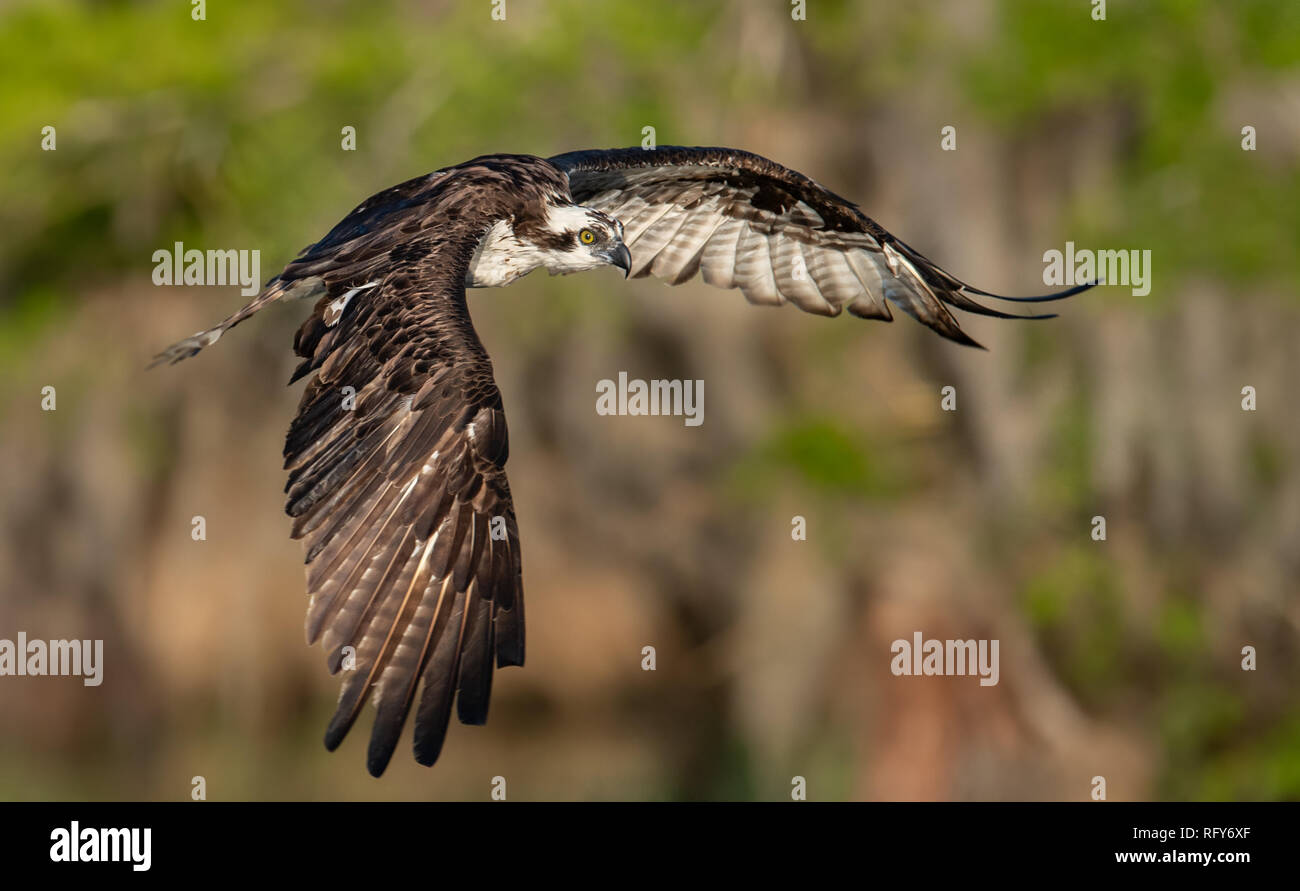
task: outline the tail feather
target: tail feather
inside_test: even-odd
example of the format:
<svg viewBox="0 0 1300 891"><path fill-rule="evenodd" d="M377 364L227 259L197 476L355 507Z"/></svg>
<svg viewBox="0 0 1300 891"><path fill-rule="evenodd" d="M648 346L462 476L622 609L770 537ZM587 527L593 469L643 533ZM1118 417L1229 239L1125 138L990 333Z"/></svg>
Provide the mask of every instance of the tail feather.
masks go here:
<svg viewBox="0 0 1300 891"><path fill-rule="evenodd" d="M173 364L195 355L202 349L214 343L227 331L271 303L286 297L298 298L311 296L317 292L322 283L318 278L287 281L277 279L272 280L250 303L216 326L199 332L175 343L153 357L148 367L152 368L162 364Z"/></svg>

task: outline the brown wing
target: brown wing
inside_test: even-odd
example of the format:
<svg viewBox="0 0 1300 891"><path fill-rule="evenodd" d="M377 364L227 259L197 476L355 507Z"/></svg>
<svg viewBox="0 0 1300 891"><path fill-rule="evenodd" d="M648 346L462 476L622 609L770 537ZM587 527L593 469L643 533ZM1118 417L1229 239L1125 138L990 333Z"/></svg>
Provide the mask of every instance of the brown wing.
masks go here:
<svg viewBox="0 0 1300 891"><path fill-rule="evenodd" d="M471 243L458 248L425 242L416 263L372 265L341 278L307 260L304 273L322 277L329 289L296 337L295 350L305 359L294 378L313 372L286 440L287 511L294 519L293 536L305 541L308 593L307 640L322 640L331 673L345 672L339 703L324 740L330 750L338 746L370 697L377 705L367 767L377 777L386 768L422 680L415 725L415 755L420 764L432 764L440 754L454 696L462 723L485 722L494 666L521 665L524 659L523 600L518 532L504 468L508 452L506 423L490 363L469 322L463 282Z"/></svg>
<svg viewBox="0 0 1300 891"><path fill-rule="evenodd" d="M845 308L859 317L892 320L891 303L948 339L978 347L961 329L948 306L1001 318L1048 318L1052 315L1016 316L986 307L969 298L971 294L1030 302L1067 297L1088 286L1036 298L1004 298L976 289L950 275L868 218L853 204L799 173L759 156L731 149L664 146L649 151L636 148L574 152L548 159L568 175L574 201L613 215L625 225L624 239L633 256L632 276L654 275L676 285L699 274L711 285L741 289L748 300L759 305L792 302L806 311L835 317Z"/></svg>
<svg viewBox="0 0 1300 891"><path fill-rule="evenodd" d="M251 302L220 323L173 344L153 358L150 367L162 364L173 364L195 355L221 338L224 333L272 303L286 299L307 299L328 291L338 297L336 283L363 279L380 262L391 263L402 259L401 254L393 255L403 239L418 241L422 229L436 222L437 216L426 213L426 208L444 183L445 170L438 170L381 191L355 208L320 241L304 249L282 274L273 278Z"/></svg>

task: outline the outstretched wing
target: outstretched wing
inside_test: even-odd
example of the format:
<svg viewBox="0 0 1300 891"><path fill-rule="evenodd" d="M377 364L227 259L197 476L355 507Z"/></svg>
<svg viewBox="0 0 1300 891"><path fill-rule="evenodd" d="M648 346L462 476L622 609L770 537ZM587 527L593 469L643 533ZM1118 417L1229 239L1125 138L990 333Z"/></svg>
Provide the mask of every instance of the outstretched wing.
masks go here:
<svg viewBox="0 0 1300 891"><path fill-rule="evenodd" d="M365 279L379 264L401 262L426 249L421 233L436 216L426 212L427 205L437 193L447 171L443 169L407 181L379 192L357 206L322 239L304 249L285 271L271 280L251 302L220 323L173 344L153 358L150 367L162 364L173 364L195 355L221 338L224 333L272 303L286 299L308 299L328 292L339 298L338 284ZM415 247L403 253L401 247L409 239Z"/></svg>
<svg viewBox="0 0 1300 891"><path fill-rule="evenodd" d="M327 291L295 339L295 351L305 358L293 378L312 374L285 444L287 511L294 519L293 536L306 544L309 643L322 640L331 673L345 672L339 703L324 740L331 750L338 746L370 697L378 707L368 753L368 770L377 777L386 768L422 680L415 722L415 755L420 764L432 764L440 753L454 697L462 723L485 722L494 666L521 665L524 659L523 600L518 532L504 467L508 452L506 420L489 361L473 330L466 307L464 281L471 245L456 248L424 240L416 256L398 264L386 248L344 275L334 265L356 263L360 255L306 256L284 274L319 277Z"/></svg>
<svg viewBox="0 0 1300 891"><path fill-rule="evenodd" d="M857 206L797 172L754 154L731 149L664 146L649 151L636 148L571 152L548 159L568 174L573 200L613 215L625 225L624 239L633 256L632 276L654 275L676 285L699 273L709 285L740 289L753 304L781 304L789 301L806 311L835 317L844 309L857 316L892 321L891 303L945 337L967 345L980 346L963 332L948 307L1001 318L1048 318L1052 315L1018 316L986 307L970 298L972 294L1004 300L1035 302L1062 298L1086 289L1087 285L1044 297L1006 298L973 288L943 270L864 215Z"/></svg>

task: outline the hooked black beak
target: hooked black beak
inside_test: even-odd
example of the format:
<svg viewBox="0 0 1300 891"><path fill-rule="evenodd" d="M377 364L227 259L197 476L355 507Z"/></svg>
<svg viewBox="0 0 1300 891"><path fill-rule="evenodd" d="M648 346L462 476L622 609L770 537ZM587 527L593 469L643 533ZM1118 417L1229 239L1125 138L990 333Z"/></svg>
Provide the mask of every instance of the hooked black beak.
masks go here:
<svg viewBox="0 0 1300 891"><path fill-rule="evenodd" d="M630 252L626 245L620 241L617 246L611 250L607 257L610 264L622 269L625 273L625 278L629 276L632 260Z"/></svg>

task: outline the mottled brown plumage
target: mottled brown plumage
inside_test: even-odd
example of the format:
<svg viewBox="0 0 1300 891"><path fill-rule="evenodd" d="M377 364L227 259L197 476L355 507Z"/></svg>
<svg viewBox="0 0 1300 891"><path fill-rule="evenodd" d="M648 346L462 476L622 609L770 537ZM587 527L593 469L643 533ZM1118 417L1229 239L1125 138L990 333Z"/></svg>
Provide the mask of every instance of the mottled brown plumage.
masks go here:
<svg viewBox="0 0 1300 891"><path fill-rule="evenodd" d="M484 231L500 218L532 219L566 190L564 179L542 165L502 156L403 184L362 204L279 276L282 282L319 277L325 290L295 339L295 352L304 358L293 379L313 373L285 443L287 511L294 519L293 536L306 542L309 590L308 641L323 640L333 672L340 668L344 647L355 647L355 667L343 682L338 710L326 733L327 748L338 746L372 692L378 709L368 759L369 772L378 776L389 761L421 679L424 683L416 721L416 760L431 765L439 755L457 689L459 718L467 724L486 721L493 667L524 663L523 594L518 532L504 466L509 451L506 423L491 364L470 323L464 284L469 261ZM335 324L326 324L325 309L348 290L374 280L380 284L346 305ZM343 393L355 394L354 409L346 408Z"/></svg>
<svg viewBox="0 0 1300 891"><path fill-rule="evenodd" d="M733 150L667 147L569 153L548 160L520 155L486 156L396 185L367 199L273 279L257 298L223 323L171 346L155 362L175 362L194 354L267 304L283 298L315 298L315 308L296 334L293 348L301 360L290 381L309 378L285 443L287 512L307 552L308 642L322 641L331 673L344 672L339 703L324 740L331 750L340 744L369 698L378 707L368 754L368 770L378 777L388 763L414 705L416 759L431 765L440 753L454 703L464 724L486 721L494 667L524 664L523 590L518 531L505 471L509 442L501 398L467 310L466 282L512 280L541 264L563 273L610 262L678 284L700 273L709 284L740 288L753 303L793 303L811 312L891 319L890 302L949 339L973 345L946 307L1009 318L970 299L970 294L993 296L960 282L881 228L853 205L804 176L758 156Z"/></svg>

